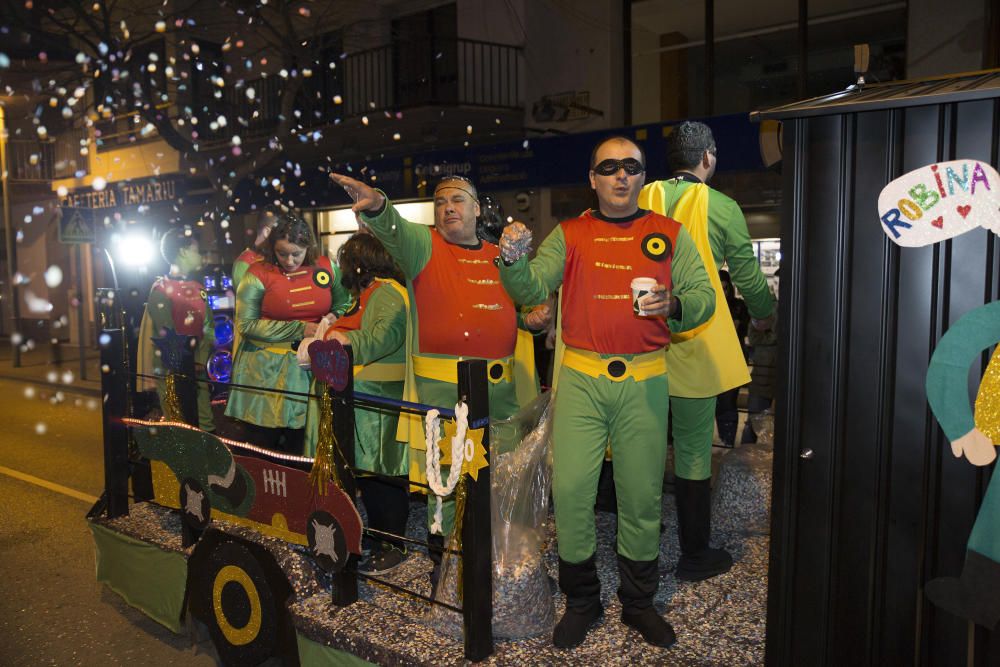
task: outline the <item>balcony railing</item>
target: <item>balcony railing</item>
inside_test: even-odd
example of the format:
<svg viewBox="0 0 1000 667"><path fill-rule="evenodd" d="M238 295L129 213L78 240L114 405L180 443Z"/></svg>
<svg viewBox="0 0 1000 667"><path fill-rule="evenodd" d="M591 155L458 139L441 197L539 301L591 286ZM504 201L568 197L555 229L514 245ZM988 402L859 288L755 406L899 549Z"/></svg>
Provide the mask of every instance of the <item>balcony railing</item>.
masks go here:
<svg viewBox="0 0 1000 667"><path fill-rule="evenodd" d="M521 48L515 46L463 39L427 39L402 42L348 55L342 62L344 115L355 116L374 111L410 108L420 106L475 106L512 109L521 107L520 86L523 53Z"/></svg>
<svg viewBox="0 0 1000 667"><path fill-rule="evenodd" d="M520 47L464 39L438 40L427 39L397 43L347 55L337 61L334 69L324 66L303 82L294 106L297 113L296 124L308 129L330 124L337 120L390 110L401 110L422 106L471 106L512 109L522 107L520 92L523 53ZM206 141L225 140L234 133L244 138L267 135L277 123L286 79L273 75L248 81L242 88L227 88L223 97L193 100L192 108L213 110L206 117L219 113L228 116L229 122L225 130L211 132L204 122L199 122L199 132ZM253 100L247 96L247 88L254 88Z"/></svg>
<svg viewBox="0 0 1000 667"><path fill-rule="evenodd" d="M49 182L53 180L88 174L88 158L80 154L81 145L80 141L87 136L85 130L73 130L59 134L58 138L45 141L16 139L7 141L7 155L9 176L12 181L29 182Z"/></svg>

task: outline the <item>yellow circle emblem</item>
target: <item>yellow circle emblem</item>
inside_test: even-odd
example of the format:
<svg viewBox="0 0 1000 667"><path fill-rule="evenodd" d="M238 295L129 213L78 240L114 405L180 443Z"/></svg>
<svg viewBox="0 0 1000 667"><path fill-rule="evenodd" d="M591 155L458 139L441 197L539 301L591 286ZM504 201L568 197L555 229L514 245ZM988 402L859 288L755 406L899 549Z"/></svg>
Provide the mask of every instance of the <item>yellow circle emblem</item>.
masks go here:
<svg viewBox="0 0 1000 667"><path fill-rule="evenodd" d="M236 565L226 565L217 573L213 586L213 606L217 623L228 642L234 646L242 646L250 643L255 640L260 631L262 623L262 615L260 599L254 583L246 571ZM236 629L230 622L223 607L222 594L225 585L233 581L243 588L248 598L250 607L250 616L245 626Z"/></svg>
<svg viewBox="0 0 1000 667"><path fill-rule="evenodd" d="M653 233L646 236L642 241L642 250L644 255L649 259L660 262L665 260L671 254L671 242L663 233Z"/></svg>
<svg viewBox="0 0 1000 667"><path fill-rule="evenodd" d="M322 288L329 287L332 281L332 276L326 269L317 269L313 275L313 280L314 284Z"/></svg>

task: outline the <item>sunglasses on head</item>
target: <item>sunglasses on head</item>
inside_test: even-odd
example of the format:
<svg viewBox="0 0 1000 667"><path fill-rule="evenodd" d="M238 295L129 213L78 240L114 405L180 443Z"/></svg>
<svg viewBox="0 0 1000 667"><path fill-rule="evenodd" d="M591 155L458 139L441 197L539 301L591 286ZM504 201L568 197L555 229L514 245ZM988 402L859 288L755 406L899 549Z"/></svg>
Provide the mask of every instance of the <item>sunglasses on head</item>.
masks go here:
<svg viewBox="0 0 1000 667"><path fill-rule="evenodd" d="M596 174L604 176L611 176L617 174L620 169L624 170L626 174L632 176L640 174L644 172L644 167L640 161L634 158L626 158L621 160L611 159L605 159L594 166L592 170Z"/></svg>

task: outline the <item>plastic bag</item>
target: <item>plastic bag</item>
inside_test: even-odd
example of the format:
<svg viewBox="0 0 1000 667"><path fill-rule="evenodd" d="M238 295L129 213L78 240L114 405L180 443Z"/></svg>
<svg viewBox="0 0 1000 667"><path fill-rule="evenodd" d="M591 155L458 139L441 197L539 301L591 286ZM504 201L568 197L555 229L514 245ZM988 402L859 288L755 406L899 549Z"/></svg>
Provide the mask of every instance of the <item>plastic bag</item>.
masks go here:
<svg viewBox="0 0 1000 667"><path fill-rule="evenodd" d="M551 459L551 393L547 391L508 420L491 422L490 439L492 559L493 571L493 634L495 638L516 639L551 633L554 622L554 607L550 581L542 562L552 470ZM459 568L457 556L445 553L437 593L437 600L461 607L457 589ZM428 622L442 634L460 637L463 631L461 615L443 607L433 606Z"/></svg>

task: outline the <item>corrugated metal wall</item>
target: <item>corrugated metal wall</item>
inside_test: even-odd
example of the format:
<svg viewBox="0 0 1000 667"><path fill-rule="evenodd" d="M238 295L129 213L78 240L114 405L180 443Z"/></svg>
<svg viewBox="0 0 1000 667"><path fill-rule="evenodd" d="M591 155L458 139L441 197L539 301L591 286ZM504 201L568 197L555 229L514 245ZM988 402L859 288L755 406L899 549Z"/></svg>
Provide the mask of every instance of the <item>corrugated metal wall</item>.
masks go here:
<svg viewBox="0 0 1000 667"><path fill-rule="evenodd" d="M1000 297L1000 245L993 234L981 229L928 248L899 248L887 240L877 216L877 198L885 184L906 172L937 161L976 158L997 166L1000 141L1000 100L983 100L785 120L785 206L782 223L782 333L785 391L778 406L767 661L773 665L1000 665L1000 632L989 633L932 606L923 596L923 583L937 576L959 574L965 557L965 544L990 472L954 458L925 401L924 379L931 352L949 325L971 309ZM974 391L982 369L972 370L969 386Z"/></svg>

